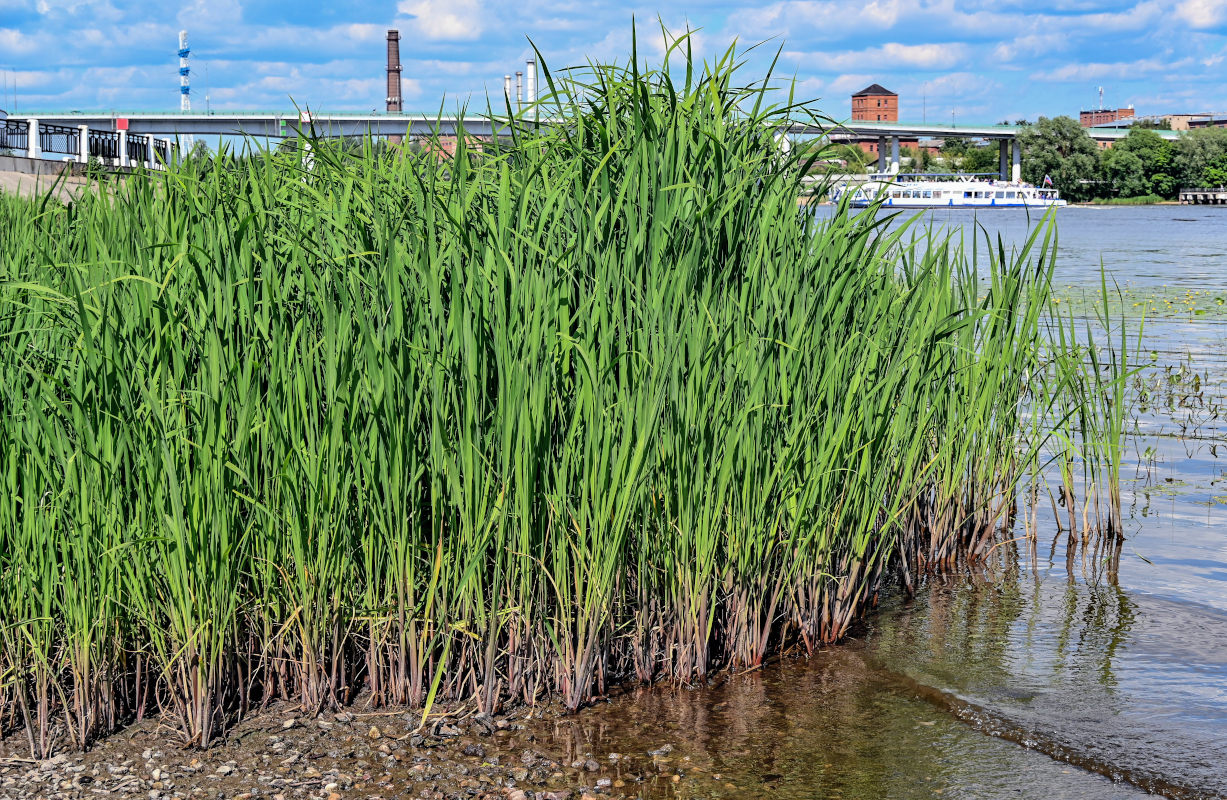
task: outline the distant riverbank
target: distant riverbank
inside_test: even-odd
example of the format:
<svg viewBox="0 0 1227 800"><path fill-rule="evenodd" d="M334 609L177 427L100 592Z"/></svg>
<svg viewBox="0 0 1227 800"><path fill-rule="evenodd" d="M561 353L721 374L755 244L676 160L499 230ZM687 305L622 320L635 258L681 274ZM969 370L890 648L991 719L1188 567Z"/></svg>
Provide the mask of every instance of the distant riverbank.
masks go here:
<svg viewBox="0 0 1227 800"><path fill-rule="evenodd" d="M1135 197L1123 198L1103 198L1081 203L1071 203L1071 205L1098 206L1121 206L1150 205L1179 205L1179 201L1166 199L1157 195L1144 195Z"/></svg>

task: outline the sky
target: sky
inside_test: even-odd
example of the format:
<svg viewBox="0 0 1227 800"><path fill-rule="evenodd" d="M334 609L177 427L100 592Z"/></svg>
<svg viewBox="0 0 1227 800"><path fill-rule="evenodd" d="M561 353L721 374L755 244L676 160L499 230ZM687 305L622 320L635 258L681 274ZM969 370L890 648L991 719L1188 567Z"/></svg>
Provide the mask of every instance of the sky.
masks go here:
<svg viewBox="0 0 1227 800"><path fill-rule="evenodd" d="M631 51L632 19L637 20L643 58L657 60L663 49L662 23L673 35L691 29L698 54L712 59L736 41L739 49L763 43L747 55L746 79L760 75L778 49L780 81L796 80L797 95L837 120L849 116L850 93L874 82L900 94L900 119L967 124L1071 114L1098 106L1098 86L1108 107L1134 105L1138 114L1227 112L1227 0L1143 0L1134 3L1085 0L866 0L782 0L775 2L592 0L339 0L324 4L270 0L195 0L185 3L114 0L0 0L0 107L18 110L171 110L179 108L177 31L188 29L192 51L192 107L219 110L383 110L385 97L384 44L387 28L400 29L405 110L451 110L465 100L484 108L486 94L501 96L503 75L522 68L534 42L551 68L597 61L626 61Z"/></svg>

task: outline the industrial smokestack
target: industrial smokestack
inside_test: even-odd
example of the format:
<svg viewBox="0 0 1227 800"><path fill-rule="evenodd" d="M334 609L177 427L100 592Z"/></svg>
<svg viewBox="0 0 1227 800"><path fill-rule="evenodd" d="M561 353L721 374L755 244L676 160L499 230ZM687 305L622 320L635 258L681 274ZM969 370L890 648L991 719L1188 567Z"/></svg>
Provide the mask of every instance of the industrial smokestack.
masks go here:
<svg viewBox="0 0 1227 800"><path fill-rule="evenodd" d="M537 99L537 86L536 65L535 60L528 60L526 63L526 83L527 101L532 109L531 114L533 119L537 119L537 112L535 104Z"/></svg>
<svg viewBox="0 0 1227 800"><path fill-rule="evenodd" d="M504 79L504 89L505 101L509 107L511 103L511 95L512 87L510 74L505 74Z"/></svg>
<svg viewBox="0 0 1227 800"><path fill-rule="evenodd" d="M399 112L403 111L401 85L401 75L402 67L400 62L399 43L399 30L387 30L387 87L386 108L387 112Z"/></svg>
<svg viewBox="0 0 1227 800"><path fill-rule="evenodd" d="M518 71L515 73L516 77L516 111L518 112L522 110L523 104L523 71Z"/></svg>
<svg viewBox="0 0 1227 800"><path fill-rule="evenodd" d="M400 61L399 44L399 31L391 28L387 33L387 46L386 111L390 113L399 113L403 111L401 74L402 68ZM390 144L400 144L403 136L397 135L387 137Z"/></svg>

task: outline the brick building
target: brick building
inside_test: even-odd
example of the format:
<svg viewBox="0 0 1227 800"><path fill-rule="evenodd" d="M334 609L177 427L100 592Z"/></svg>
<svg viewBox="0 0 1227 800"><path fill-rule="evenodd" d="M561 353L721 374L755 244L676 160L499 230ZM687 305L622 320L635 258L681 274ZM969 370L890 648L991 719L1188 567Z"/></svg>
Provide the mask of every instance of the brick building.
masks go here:
<svg viewBox="0 0 1227 800"><path fill-rule="evenodd" d="M875 83L852 95L852 109L851 120L856 121L873 121L898 122L898 95L886 89L879 84Z"/></svg>
<svg viewBox="0 0 1227 800"><path fill-rule="evenodd" d="M851 121L899 122L899 99L897 94L883 87L879 84L874 83L851 96ZM857 144L866 153L878 155L879 140L875 139L869 140L861 140ZM898 145L915 149L920 147L918 140L901 140ZM931 146L924 148L933 153L938 152L938 148Z"/></svg>
<svg viewBox="0 0 1227 800"><path fill-rule="evenodd" d="M1090 127L1114 122L1125 119L1130 119L1136 115L1132 105L1124 108L1110 109L1080 110L1079 120L1081 127Z"/></svg>
<svg viewBox="0 0 1227 800"><path fill-rule="evenodd" d="M898 122L898 95L876 83L874 83L851 96L851 121L869 121ZM876 139L858 141L859 147L866 153L878 155L878 143ZM901 142L901 146L908 143Z"/></svg>

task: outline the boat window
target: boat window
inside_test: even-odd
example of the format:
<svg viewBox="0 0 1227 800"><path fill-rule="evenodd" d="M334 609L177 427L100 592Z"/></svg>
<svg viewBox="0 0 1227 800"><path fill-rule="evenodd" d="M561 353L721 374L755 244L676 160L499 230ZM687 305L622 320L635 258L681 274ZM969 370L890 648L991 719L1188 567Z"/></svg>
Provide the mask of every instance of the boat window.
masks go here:
<svg viewBox="0 0 1227 800"><path fill-rule="evenodd" d="M983 193L981 191L977 191L975 192L974 193L974 198L981 198L983 197Z"/></svg>
<svg viewBox="0 0 1227 800"><path fill-rule="evenodd" d="M938 190L933 192L933 197L939 199L942 197L942 191Z"/></svg>
<svg viewBox="0 0 1227 800"><path fill-rule="evenodd" d="M891 197L893 198L897 198L901 197L901 192L897 190L891 192Z"/></svg>
<svg viewBox="0 0 1227 800"><path fill-rule="evenodd" d="M1016 197L1016 192L1012 191L1008 191L1006 194L1007 199L1012 199Z"/></svg>
<svg viewBox="0 0 1227 800"><path fill-rule="evenodd" d="M1002 191L998 191L994 194L996 198L1004 199L1005 195L1006 194Z"/></svg>
<svg viewBox="0 0 1227 800"><path fill-rule="evenodd" d="M973 193L969 191L965 191L964 194L964 198L971 198Z"/></svg>
<svg viewBox="0 0 1227 800"><path fill-rule="evenodd" d="M924 198L928 199L932 198L932 194L933 194L931 190L928 190L924 191Z"/></svg>

